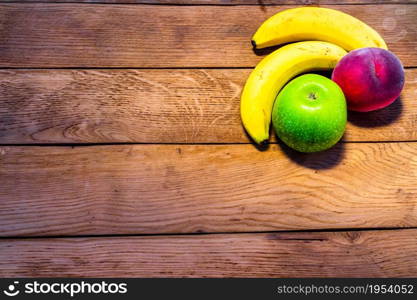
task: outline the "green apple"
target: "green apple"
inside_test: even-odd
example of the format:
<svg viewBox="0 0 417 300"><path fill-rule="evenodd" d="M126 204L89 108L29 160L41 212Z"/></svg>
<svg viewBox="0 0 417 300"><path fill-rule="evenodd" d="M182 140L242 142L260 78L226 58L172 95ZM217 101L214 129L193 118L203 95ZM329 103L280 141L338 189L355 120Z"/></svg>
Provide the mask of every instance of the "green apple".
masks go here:
<svg viewBox="0 0 417 300"><path fill-rule="evenodd" d="M278 136L285 144L294 149L301 152L313 152L325 150L331 147L338 142L343 135L346 126L347 116L347 109L345 97L340 87L334 82L323 76L315 74L307 74L298 77L289 82L279 93L274 104L272 115L273 126Z"/></svg>

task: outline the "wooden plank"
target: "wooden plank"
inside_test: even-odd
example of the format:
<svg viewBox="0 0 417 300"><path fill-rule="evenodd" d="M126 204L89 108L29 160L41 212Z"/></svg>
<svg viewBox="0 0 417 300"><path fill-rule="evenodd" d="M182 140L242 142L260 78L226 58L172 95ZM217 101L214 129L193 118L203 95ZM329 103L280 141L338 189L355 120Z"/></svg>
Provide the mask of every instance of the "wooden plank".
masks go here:
<svg viewBox="0 0 417 300"><path fill-rule="evenodd" d="M1 4L0 9L0 67L184 67L253 67L262 57L254 54L249 40L258 26L268 17L289 6L235 6L231 7L211 6L111 5L86 4L81 6L76 4ZM414 53L417 46L416 5L338 5L336 8L356 16L377 29L385 38L389 46L402 60L406 66L417 66L417 57Z"/></svg>
<svg viewBox="0 0 417 300"><path fill-rule="evenodd" d="M127 3L148 4L167 4L190 5L317 5L330 4L334 5L351 4L410 4L417 3L417 0L17 0L0 0L0 2L6 2L37 3L51 2L56 3L98 3L121 4Z"/></svg>
<svg viewBox="0 0 417 300"><path fill-rule="evenodd" d="M417 250L417 230L393 230L395 231L297 233L251 234L231 234L186 236L75 238L14 240L0 240L0 276L5 277L229 277L415 277L417 273L415 254Z"/></svg>
<svg viewBox="0 0 417 300"><path fill-rule="evenodd" d="M260 152L251 145L134 145L69 147L0 147L0 236L86 235L107 234L218 232L242 232L274 230L388 227L417 227L417 143L361 143L357 144L340 144L328 151L309 155L297 153L275 144L267 151Z"/></svg>
<svg viewBox="0 0 417 300"><path fill-rule="evenodd" d="M0 70L0 143L5 144L38 143L123 143L127 142L146 143L246 143L250 142L241 124L239 109L240 92L251 70L219 69L186 70ZM406 83L401 99L384 110L370 113L349 113L349 120L344 141L410 141L417 140L417 133L415 129L417 122L417 69L406 69ZM271 141L276 141L273 135Z"/></svg>

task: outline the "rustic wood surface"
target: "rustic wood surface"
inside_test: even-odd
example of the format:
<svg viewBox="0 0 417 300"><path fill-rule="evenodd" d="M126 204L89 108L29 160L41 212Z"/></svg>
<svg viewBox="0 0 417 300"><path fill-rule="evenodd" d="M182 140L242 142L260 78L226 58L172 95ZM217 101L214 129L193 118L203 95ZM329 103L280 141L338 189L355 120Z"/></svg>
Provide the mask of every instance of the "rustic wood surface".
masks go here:
<svg viewBox="0 0 417 300"><path fill-rule="evenodd" d="M5 277L225 277L417 277L415 258L417 247L417 101L417 5L417 1L380 0L45 0L0 0L0 158L0 276ZM251 36L264 19L285 8L282 4L318 4L342 10L363 20L378 30L406 66L406 85L400 100L382 111L365 114L350 114L344 141L328 151L309 155L297 153L280 144L270 145L269 149L257 149L244 133L239 117L239 98L241 89L251 69L269 50L253 52L249 41ZM283 230L309 231L303 232L278 232Z"/></svg>
<svg viewBox="0 0 417 300"><path fill-rule="evenodd" d="M0 70L0 144L48 143L121 143L125 142L148 143L246 143L250 142L241 124L239 108L240 92L251 70L209 69L191 70L150 70ZM344 141L417 141L417 69L407 69L406 74L406 84L400 100L384 110L370 113L350 113ZM271 141L277 142L273 134Z"/></svg>
<svg viewBox="0 0 417 300"><path fill-rule="evenodd" d="M46 3L50 2L57 3L68 3L66 2L75 3L79 2L82 3L98 3L121 4L127 3L146 4L167 4L190 5L254 5L258 6L269 5L316 5L331 4L333 5L350 4L410 4L417 3L417 0L22 0L18 1L14 0L0 0L0 2L11 2L34 3Z"/></svg>
<svg viewBox="0 0 417 300"><path fill-rule="evenodd" d="M253 67L263 56L253 54L250 38L260 24L268 17L290 6L203 6L124 5L75 4L0 4L0 67L177 67L181 68L194 67ZM415 23L417 16L417 5L337 5L338 9L358 17L379 31L387 42L389 47L400 57L405 66L417 66L417 58L415 54L417 45L417 27Z"/></svg>
<svg viewBox="0 0 417 300"><path fill-rule="evenodd" d="M273 145L266 151L258 151L251 145L137 145L70 147L0 147L0 200L0 232L2 236L35 235L55 235L214 232L242 232L270 230L389 227L417 227L417 143L348 143L339 145L325 152L313 154L300 154L279 145Z"/></svg>
<svg viewBox="0 0 417 300"><path fill-rule="evenodd" d="M0 260L0 277L48 277L53 276L100 277L287 277L404 277L417 276L417 266L415 262L415 254L417 250L417 230L396 230L396 231L297 233L225 234L216 235L138 237L48 239L2 240L0 244L0 254L8 260Z"/></svg>

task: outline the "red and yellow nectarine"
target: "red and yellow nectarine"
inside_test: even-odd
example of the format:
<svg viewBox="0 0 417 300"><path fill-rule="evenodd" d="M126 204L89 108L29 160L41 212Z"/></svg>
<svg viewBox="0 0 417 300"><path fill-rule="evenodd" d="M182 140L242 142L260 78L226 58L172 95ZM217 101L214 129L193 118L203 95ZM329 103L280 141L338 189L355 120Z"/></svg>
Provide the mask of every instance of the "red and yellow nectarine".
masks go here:
<svg viewBox="0 0 417 300"><path fill-rule="evenodd" d="M332 80L336 82L344 92L349 110L364 112L371 111L383 108L391 104L394 100L398 98L404 85L404 72L403 67L399 59L390 51L379 48L362 48L350 52L339 61L332 74Z"/></svg>

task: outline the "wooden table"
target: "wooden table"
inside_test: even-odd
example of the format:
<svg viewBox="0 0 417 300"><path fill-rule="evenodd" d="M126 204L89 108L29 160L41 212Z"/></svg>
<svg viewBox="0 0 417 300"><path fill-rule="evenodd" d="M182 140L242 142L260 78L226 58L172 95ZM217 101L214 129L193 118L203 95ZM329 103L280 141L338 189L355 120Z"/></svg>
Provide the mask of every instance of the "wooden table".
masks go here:
<svg viewBox="0 0 417 300"><path fill-rule="evenodd" d="M263 20L290 5L317 2L289 0L246 0L99 0L95 0L13 1L1 0L0 10L0 275L14 277L88 276L185 277L300 277L417 276L417 76L417 1L376 1L356 0L320 1L321 5L339 9L360 18L378 30L406 66L406 84L400 99L382 111L364 114L350 114L347 131L342 142L330 150L310 155L296 153L273 139L268 151L259 151L251 144L240 123L239 102L241 89L250 71L267 51L252 53L250 37Z"/></svg>

